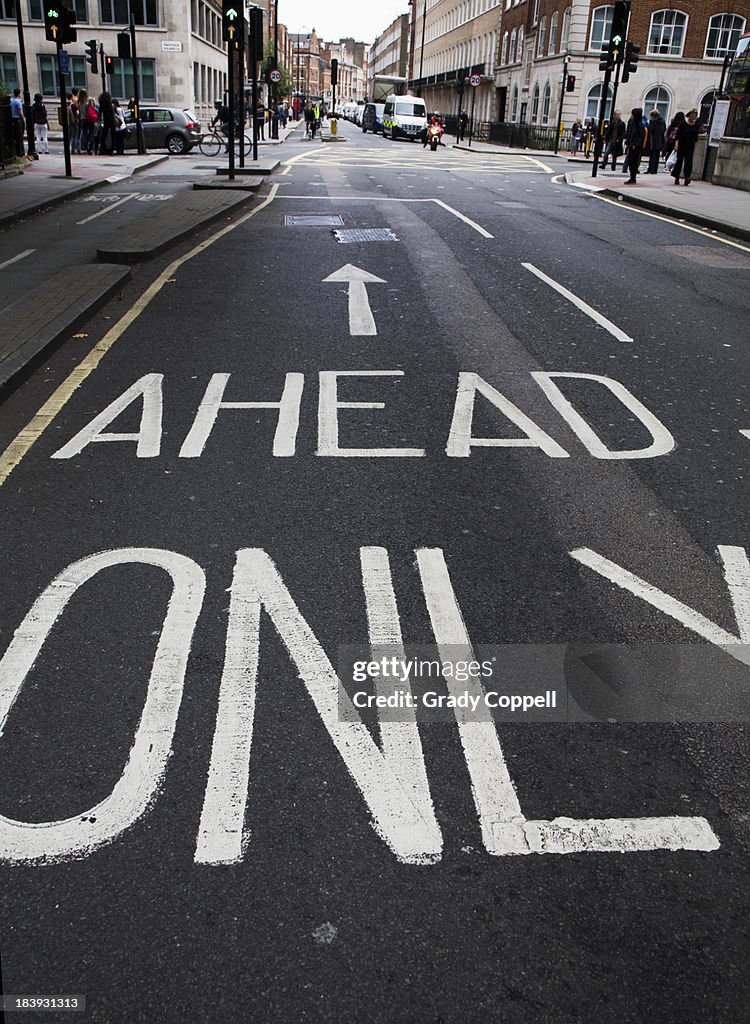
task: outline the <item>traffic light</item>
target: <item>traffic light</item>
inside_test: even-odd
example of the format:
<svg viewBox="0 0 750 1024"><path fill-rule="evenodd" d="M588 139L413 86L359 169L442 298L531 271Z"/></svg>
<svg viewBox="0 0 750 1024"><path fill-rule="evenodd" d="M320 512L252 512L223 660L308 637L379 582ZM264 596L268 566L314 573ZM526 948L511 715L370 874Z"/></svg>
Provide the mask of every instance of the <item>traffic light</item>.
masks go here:
<svg viewBox="0 0 750 1024"><path fill-rule="evenodd" d="M331 85L334 86L338 84L338 59L332 58L330 63L331 79Z"/></svg>
<svg viewBox="0 0 750 1024"><path fill-rule="evenodd" d="M640 45L630 42L626 42L625 53L621 80L624 84L629 80L629 76L637 71L637 67L639 59Z"/></svg>
<svg viewBox="0 0 750 1024"><path fill-rule="evenodd" d="M573 92L575 89L576 79L576 75L567 74L566 91L569 92Z"/></svg>
<svg viewBox="0 0 750 1024"><path fill-rule="evenodd" d="M117 54L120 59L128 60L131 59L131 39L129 31L122 31L117 34Z"/></svg>
<svg viewBox="0 0 750 1024"><path fill-rule="evenodd" d="M251 73L250 77L254 78L255 76L252 72L253 67L263 60L263 10L259 7L251 7L249 13L249 45L248 60Z"/></svg>
<svg viewBox="0 0 750 1024"><path fill-rule="evenodd" d="M85 61L90 65L92 74L96 75L98 72L98 43L96 39L86 41L85 46Z"/></svg>
<svg viewBox="0 0 750 1024"><path fill-rule="evenodd" d="M630 0L616 0L614 6L609 45L608 49L612 52L617 51L618 55L615 59L616 64L621 57L623 45L626 39L631 5Z"/></svg>
<svg viewBox="0 0 750 1024"><path fill-rule="evenodd" d="M75 11L62 7L59 8L60 16L60 34L59 38L62 43L71 43L77 41L77 32L75 28L76 20Z"/></svg>
<svg viewBox="0 0 750 1024"><path fill-rule="evenodd" d="M49 41L55 42L62 41L61 36L62 23L61 16L62 8L53 2L49 2L45 6L44 10L45 38Z"/></svg>
<svg viewBox="0 0 750 1024"><path fill-rule="evenodd" d="M222 37L225 42L235 42L241 33L244 20L242 10L242 4L236 0L223 0L222 9Z"/></svg>
<svg viewBox="0 0 750 1024"><path fill-rule="evenodd" d="M465 86L465 82L466 72L462 67L457 71L456 80L456 91L461 95L463 94Z"/></svg>
<svg viewBox="0 0 750 1024"><path fill-rule="evenodd" d="M114 71L114 57L107 55L104 62L105 69L108 76L112 75Z"/></svg>
<svg viewBox="0 0 750 1024"><path fill-rule="evenodd" d="M612 50L608 47L602 49L600 57L599 68L600 71L614 70L614 55Z"/></svg>

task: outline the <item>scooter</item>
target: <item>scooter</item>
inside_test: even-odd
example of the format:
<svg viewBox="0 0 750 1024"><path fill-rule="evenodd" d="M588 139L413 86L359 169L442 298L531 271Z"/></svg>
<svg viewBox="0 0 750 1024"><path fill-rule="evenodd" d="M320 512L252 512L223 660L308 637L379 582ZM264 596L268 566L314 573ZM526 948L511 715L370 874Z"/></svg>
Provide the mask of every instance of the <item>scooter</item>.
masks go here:
<svg viewBox="0 0 750 1024"><path fill-rule="evenodd" d="M427 130L427 140L433 153L441 143L442 136L444 132L442 125L438 124L431 124Z"/></svg>

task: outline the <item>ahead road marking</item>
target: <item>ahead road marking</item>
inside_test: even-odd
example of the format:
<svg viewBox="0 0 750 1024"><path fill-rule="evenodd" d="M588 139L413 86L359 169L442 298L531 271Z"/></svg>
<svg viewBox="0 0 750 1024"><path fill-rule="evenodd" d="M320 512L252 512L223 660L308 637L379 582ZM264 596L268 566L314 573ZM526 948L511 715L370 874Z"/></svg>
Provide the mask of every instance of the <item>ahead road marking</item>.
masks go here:
<svg viewBox="0 0 750 1024"><path fill-rule="evenodd" d="M529 263L522 263L523 267L531 272L567 299L597 323L603 327L617 339L622 342L633 343L633 338L627 335L609 320L576 295Z"/></svg>
<svg viewBox="0 0 750 1024"><path fill-rule="evenodd" d="M351 336L370 336L377 335L377 330L370 306L365 283L386 283L384 280L350 264L348 264L324 279L322 283L333 282L346 282L349 286L348 292L349 308L349 328Z"/></svg>
<svg viewBox="0 0 750 1024"><path fill-rule="evenodd" d="M77 222L77 225L82 225L110 212L111 210L136 197L139 193L132 193L123 197L117 201L108 205L104 208L89 216Z"/></svg>
<svg viewBox="0 0 750 1024"><path fill-rule="evenodd" d="M104 336L54 392L0 456L0 487L4 484L8 477L74 394L77 389L98 366L100 362L124 332L128 329L184 264L207 249L220 239L245 223L273 202L277 195L279 186L274 183L267 198L236 221L224 227L194 248L168 265L143 294Z"/></svg>
<svg viewBox="0 0 750 1024"><path fill-rule="evenodd" d="M0 271L11 265L23 259L27 256L35 252L35 249L28 249L0 264Z"/></svg>

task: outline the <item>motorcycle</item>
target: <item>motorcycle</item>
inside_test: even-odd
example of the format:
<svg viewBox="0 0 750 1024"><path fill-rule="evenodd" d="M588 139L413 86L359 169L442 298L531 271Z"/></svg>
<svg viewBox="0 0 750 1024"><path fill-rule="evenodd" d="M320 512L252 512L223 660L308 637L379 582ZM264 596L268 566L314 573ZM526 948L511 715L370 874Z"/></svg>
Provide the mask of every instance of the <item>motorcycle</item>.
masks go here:
<svg viewBox="0 0 750 1024"><path fill-rule="evenodd" d="M427 141L432 151L436 151L441 142L442 136L444 132L442 125L438 124L431 124L427 130Z"/></svg>

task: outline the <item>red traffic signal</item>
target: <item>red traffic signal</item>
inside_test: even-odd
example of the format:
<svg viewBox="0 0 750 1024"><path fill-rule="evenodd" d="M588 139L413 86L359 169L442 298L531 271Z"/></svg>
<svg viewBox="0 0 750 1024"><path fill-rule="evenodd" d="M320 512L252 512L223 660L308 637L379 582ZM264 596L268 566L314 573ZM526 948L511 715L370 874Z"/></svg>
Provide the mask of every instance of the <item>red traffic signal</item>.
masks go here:
<svg viewBox="0 0 750 1024"><path fill-rule="evenodd" d="M576 80L576 75L567 74L566 91L569 92L573 92L575 88Z"/></svg>

